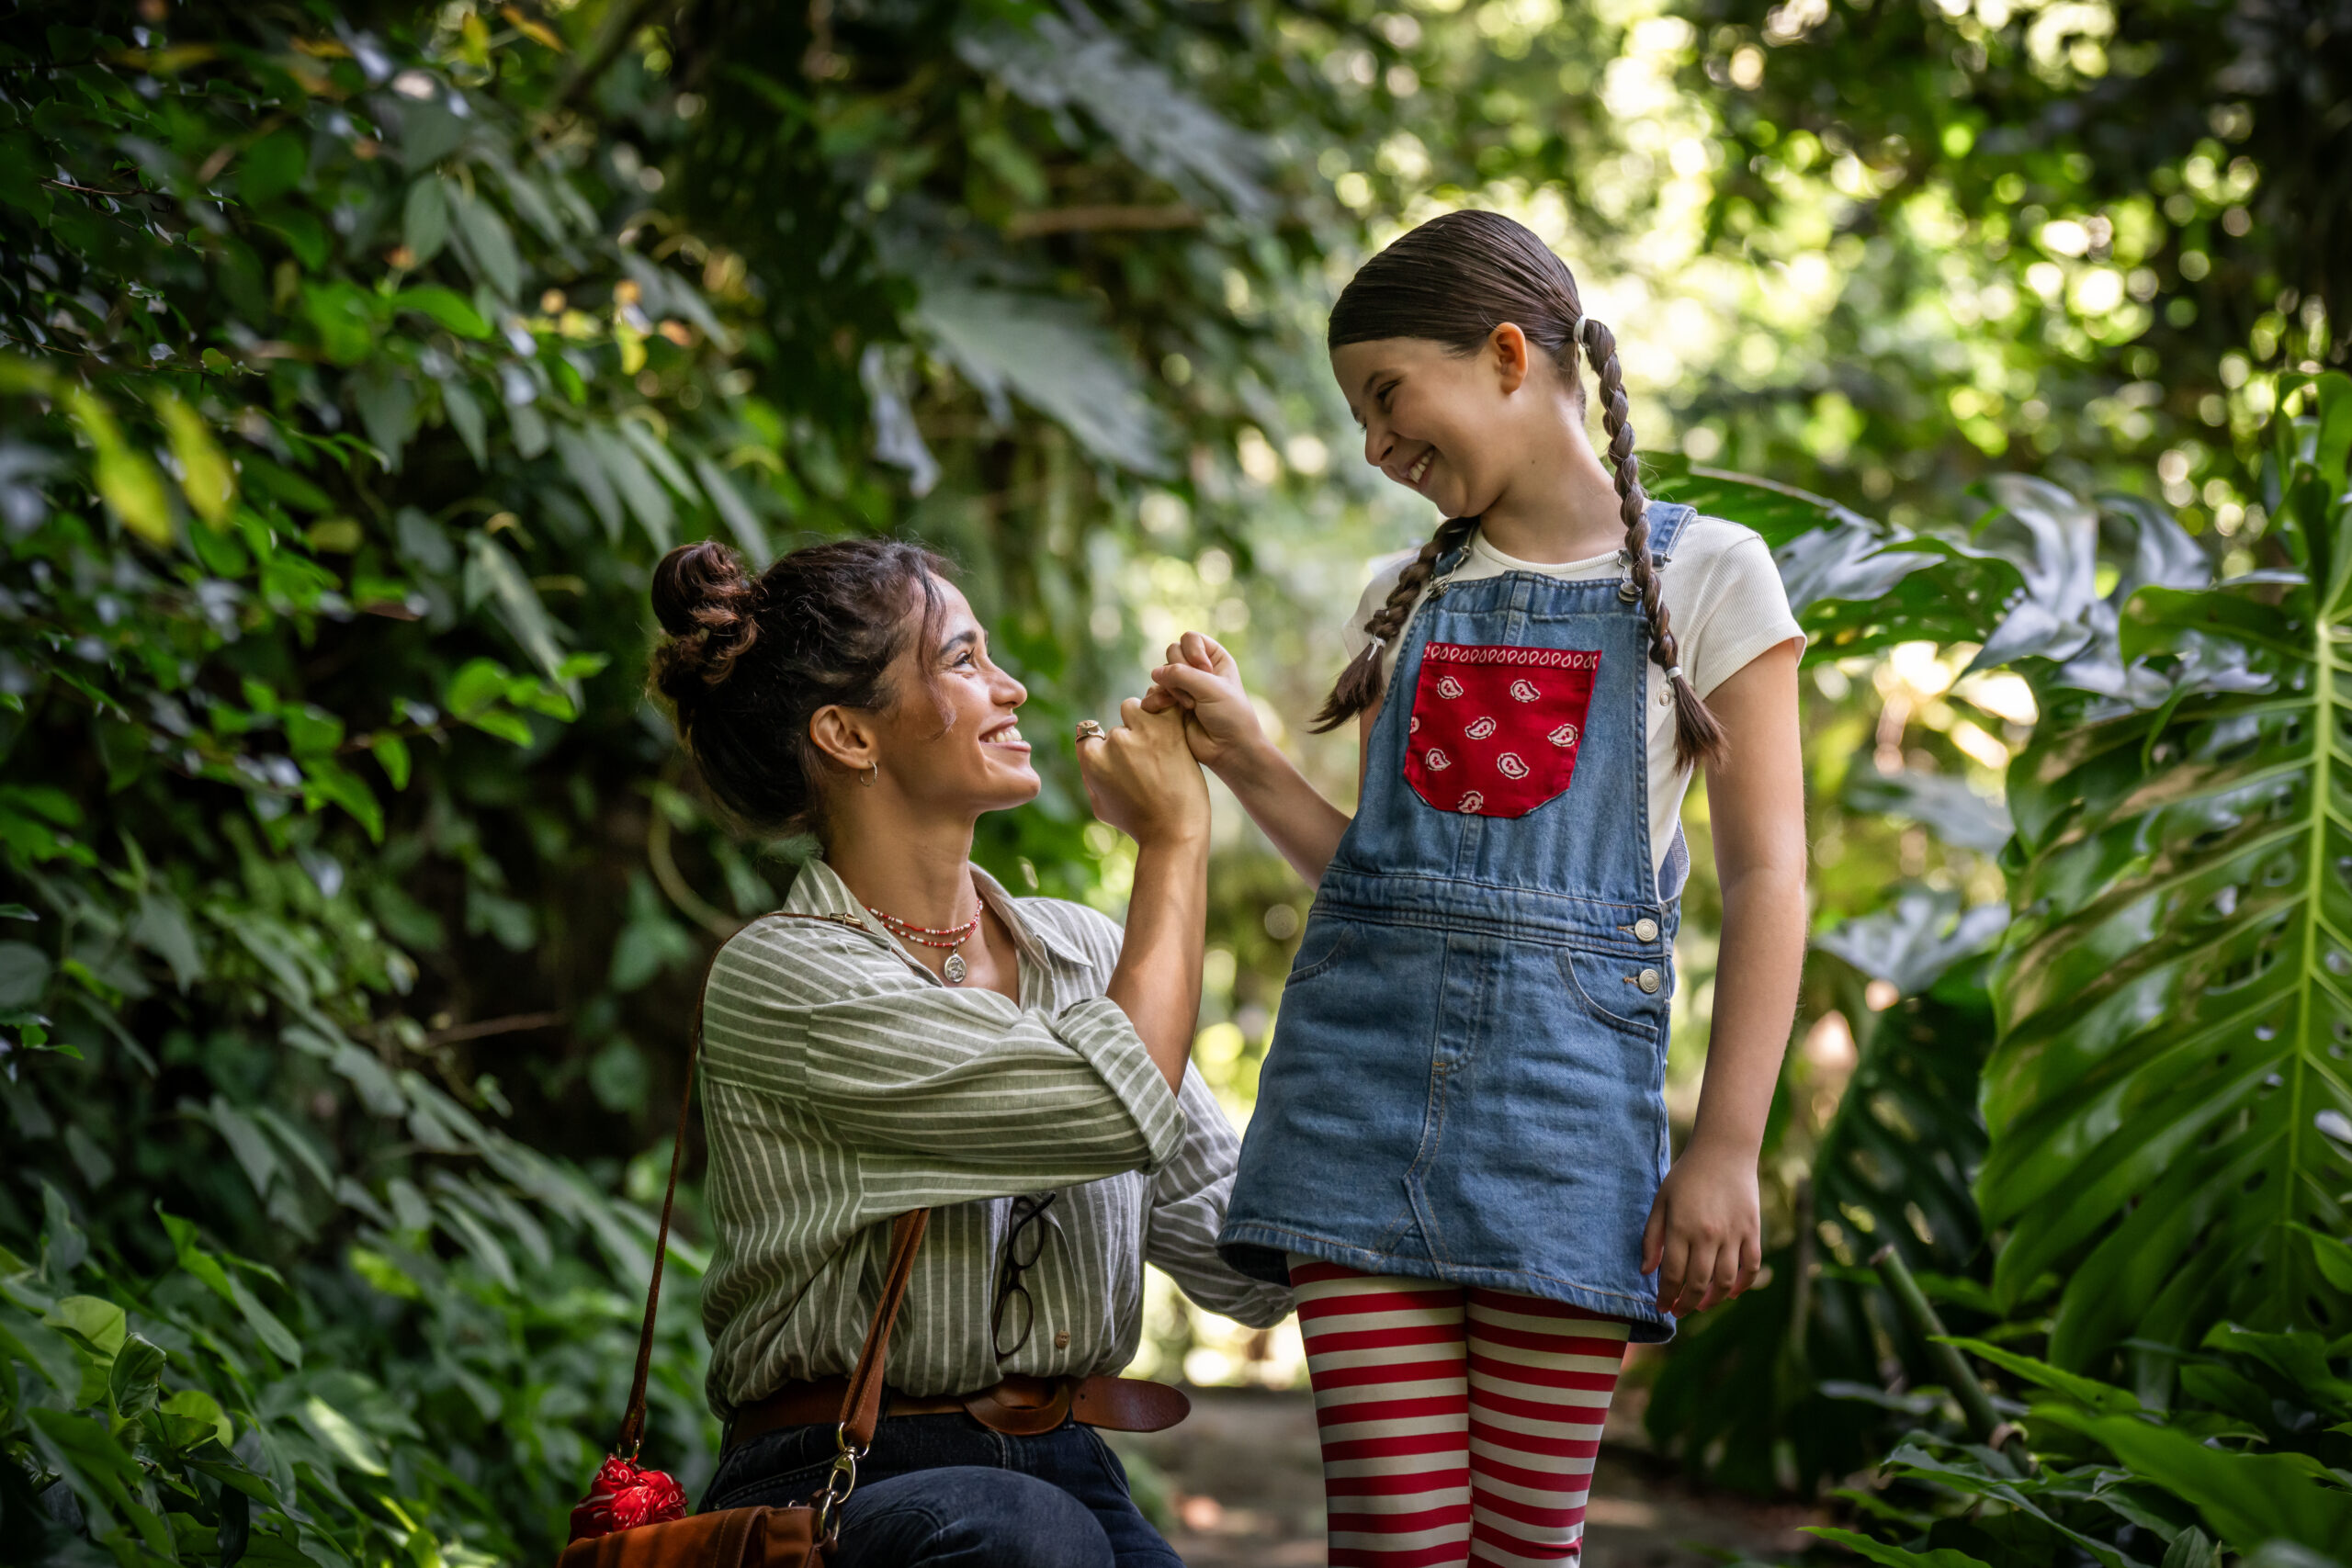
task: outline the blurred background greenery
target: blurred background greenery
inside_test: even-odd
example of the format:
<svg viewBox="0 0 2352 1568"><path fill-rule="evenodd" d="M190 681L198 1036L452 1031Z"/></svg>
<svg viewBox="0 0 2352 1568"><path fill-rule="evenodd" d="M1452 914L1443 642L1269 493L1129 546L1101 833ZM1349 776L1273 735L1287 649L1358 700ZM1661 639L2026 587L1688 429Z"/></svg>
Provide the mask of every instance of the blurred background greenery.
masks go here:
<svg viewBox="0 0 2352 1568"><path fill-rule="evenodd" d="M1364 467L1319 345L1329 301L1363 258L1418 220L1469 204L1513 213L1556 248L1618 337L1655 485L1764 529L1806 612L1815 953L1764 1165L1773 1280L1758 1309L1635 1369L1658 1446L1730 1485L1818 1493L1956 1408L1908 1393L1928 1365L1866 1267L1890 1235L1965 1327L2033 1315L1990 1294L1975 1077L1996 1032L1990 963L2018 870L2003 784L2057 696L2068 722L2174 710L2020 666L2016 604L2067 592L2111 646L2121 593L2291 566L2262 466L2309 376L2345 360L2352 248L2352 22L2330 4L1973 0L1258 0L1099 6L878 0L215 5L17 5L0 39L0 834L17 940L0 943L10 1149L0 1207L9 1322L0 1558L472 1562L542 1554L617 1414L695 987L713 944L775 901L806 846L743 844L719 831L641 688L650 565L678 540L717 534L760 560L812 537L899 530L946 550L1051 737L1133 691L1177 630L1207 627L1234 647L1275 731L1336 798L1352 795L1353 741L1304 734L1373 563L1437 521ZM1243 1121L1309 894L1221 796L1200 1065ZM1128 863L1050 746L1041 802L986 825L979 858L1012 885L1120 908ZM1303 1376L1295 1331L1244 1332L1154 1284L1139 1374L1288 1386ZM656 1388L658 1450L693 1485L710 1464L691 1284L707 1235L690 1200ZM1684 1125L1703 1068L1719 918L1700 790L1668 1092ZM1943 552L1900 593L1860 561L1902 540ZM1766 1380L1745 1426L1693 1394L1735 1374ZM2132 565L2177 536L2189 579Z"/></svg>

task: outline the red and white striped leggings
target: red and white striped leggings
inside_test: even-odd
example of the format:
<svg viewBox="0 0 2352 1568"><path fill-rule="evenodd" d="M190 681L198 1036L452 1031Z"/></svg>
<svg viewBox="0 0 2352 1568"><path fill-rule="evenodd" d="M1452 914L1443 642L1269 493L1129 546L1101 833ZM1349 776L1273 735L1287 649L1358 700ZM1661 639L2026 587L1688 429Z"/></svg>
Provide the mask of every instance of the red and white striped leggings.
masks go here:
<svg viewBox="0 0 2352 1568"><path fill-rule="evenodd" d="M1590 1474L1631 1325L1548 1300L1420 1279L1374 1276L1294 1255L1291 1269L1317 1414L1327 1494L1330 1568L1423 1568L1449 1564L1576 1564L1579 1560Z"/></svg>

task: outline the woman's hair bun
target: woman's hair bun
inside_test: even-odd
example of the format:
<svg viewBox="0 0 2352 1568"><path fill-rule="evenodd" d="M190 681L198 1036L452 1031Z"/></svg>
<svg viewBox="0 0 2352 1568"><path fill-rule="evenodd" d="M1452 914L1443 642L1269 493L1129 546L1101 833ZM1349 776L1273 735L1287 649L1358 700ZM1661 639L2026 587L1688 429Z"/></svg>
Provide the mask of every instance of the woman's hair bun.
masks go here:
<svg viewBox="0 0 2352 1568"><path fill-rule="evenodd" d="M929 647L944 607L938 584L947 564L912 541L856 536L809 545L781 557L754 580L732 548L709 541L671 550L653 572L651 605L667 633L653 651L650 684L670 708L679 736L717 802L741 825L766 833L823 831L824 781L843 772L811 739L811 719L828 705L879 713L899 700L891 668L909 645Z"/></svg>
<svg viewBox="0 0 2352 1568"><path fill-rule="evenodd" d="M655 569L650 598L658 620L672 639L659 653L655 683L675 697L673 683L678 677L692 676L712 686L727 678L735 661L757 638L759 586L735 550L717 541L704 540L673 548Z"/></svg>

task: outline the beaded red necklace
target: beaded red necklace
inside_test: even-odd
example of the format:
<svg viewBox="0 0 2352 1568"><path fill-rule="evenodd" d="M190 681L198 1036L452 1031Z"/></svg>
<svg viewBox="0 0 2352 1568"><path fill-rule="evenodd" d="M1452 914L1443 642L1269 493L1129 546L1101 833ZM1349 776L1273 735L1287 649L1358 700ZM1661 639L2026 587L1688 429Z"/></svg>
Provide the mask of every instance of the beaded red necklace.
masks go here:
<svg viewBox="0 0 2352 1568"><path fill-rule="evenodd" d="M949 985L960 984L967 977L967 966L959 950L978 931L982 916L978 914L960 926L945 928L928 928L907 922L873 906L866 906L867 910L893 934L900 939L948 953L943 967L944 977Z"/></svg>

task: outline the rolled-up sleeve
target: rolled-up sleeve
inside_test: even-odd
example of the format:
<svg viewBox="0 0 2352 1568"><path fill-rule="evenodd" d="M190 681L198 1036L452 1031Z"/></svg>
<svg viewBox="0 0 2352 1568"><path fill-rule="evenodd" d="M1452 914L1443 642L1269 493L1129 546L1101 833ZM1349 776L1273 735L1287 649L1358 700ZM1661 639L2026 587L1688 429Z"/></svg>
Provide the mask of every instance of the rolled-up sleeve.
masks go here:
<svg viewBox="0 0 2352 1568"><path fill-rule="evenodd" d="M894 954L854 932L779 922L739 934L715 964L706 1003L706 1071L714 1085L788 1098L820 1134L875 1168L904 1201L942 1202L1090 1181L1127 1170L1157 1171L1182 1154L1188 1120L1123 1010L1104 997L1085 998L1053 1013L1026 1010L996 992L927 985Z"/></svg>
<svg viewBox="0 0 2352 1568"><path fill-rule="evenodd" d="M1290 1290L1252 1279L1231 1269L1216 1251L1216 1241L1225 1219L1238 1156L1238 1138L1196 1069L1187 1066L1180 1097L1187 1129L1182 1150L1154 1178L1145 1235L1146 1258L1170 1275L1195 1303L1252 1327L1272 1327L1294 1309Z"/></svg>

